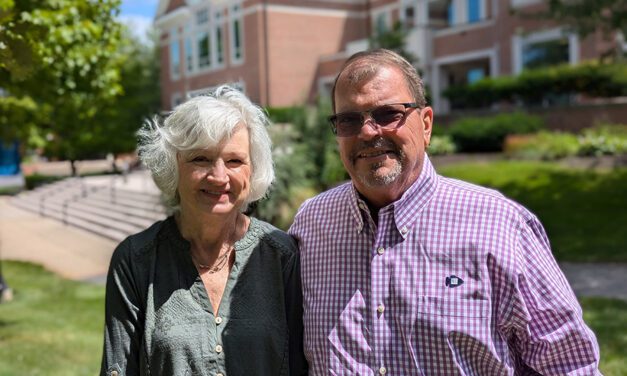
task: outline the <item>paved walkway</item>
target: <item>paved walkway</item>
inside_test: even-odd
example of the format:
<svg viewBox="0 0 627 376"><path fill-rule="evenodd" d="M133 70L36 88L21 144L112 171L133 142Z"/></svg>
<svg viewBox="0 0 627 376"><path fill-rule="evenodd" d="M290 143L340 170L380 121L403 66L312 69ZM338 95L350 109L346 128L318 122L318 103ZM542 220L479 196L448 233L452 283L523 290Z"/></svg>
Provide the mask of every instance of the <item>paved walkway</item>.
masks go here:
<svg viewBox="0 0 627 376"><path fill-rule="evenodd" d="M86 280L100 277L106 274L111 254L116 245L113 241L73 227L67 226L58 221L41 217L34 213L20 209L10 204L7 196L0 196L0 258L5 259L28 261L44 265L48 269L64 277L79 280ZM6 281L10 286L12 281Z"/></svg>
<svg viewBox="0 0 627 376"><path fill-rule="evenodd" d="M42 264L48 269L64 277L77 280L84 280L100 283L104 282L111 254L116 246L115 242L84 231L15 207L8 202L9 197L0 196L0 259L22 260ZM627 300L627 264L590 264L562 263L562 267L576 294L583 296L600 296ZM122 185L127 189L145 190L156 189L152 183L146 181L148 176L140 174L131 174L126 181L116 180L115 185Z"/></svg>
<svg viewBox="0 0 627 376"><path fill-rule="evenodd" d="M118 243L77 228L65 225L59 221L43 217L10 204L8 196L0 196L0 259L6 259L28 261L41 264L48 269L64 277L77 280L85 280L100 283L104 283L111 255ZM87 185L113 185L120 188L144 192L149 191L154 192L158 191L146 171L137 171L125 177L113 175L105 176L96 176L84 178Z"/></svg>

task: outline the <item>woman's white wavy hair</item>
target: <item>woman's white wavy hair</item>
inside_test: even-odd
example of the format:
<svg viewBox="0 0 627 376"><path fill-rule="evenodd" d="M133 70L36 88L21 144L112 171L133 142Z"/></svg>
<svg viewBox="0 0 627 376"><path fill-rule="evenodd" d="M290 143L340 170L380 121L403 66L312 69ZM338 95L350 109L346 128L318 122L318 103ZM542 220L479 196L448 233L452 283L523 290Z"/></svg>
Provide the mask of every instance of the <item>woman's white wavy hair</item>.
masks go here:
<svg viewBox="0 0 627 376"><path fill-rule="evenodd" d="M179 210L180 199L177 191L179 174L177 160L177 153L196 149L213 148L223 141L229 139L239 125L245 125L249 132L250 146L250 157L252 165L252 173L250 182L251 190L241 210L246 210L248 204L264 197L274 178L274 171L271 150L271 141L266 128L270 122L262 109L254 104L243 94L234 88L225 85L217 88L212 94L193 98L176 107L161 124L157 116L151 121L147 121L137 134L139 139L138 152L141 161L151 172L154 181L163 194L167 205L175 211Z"/></svg>

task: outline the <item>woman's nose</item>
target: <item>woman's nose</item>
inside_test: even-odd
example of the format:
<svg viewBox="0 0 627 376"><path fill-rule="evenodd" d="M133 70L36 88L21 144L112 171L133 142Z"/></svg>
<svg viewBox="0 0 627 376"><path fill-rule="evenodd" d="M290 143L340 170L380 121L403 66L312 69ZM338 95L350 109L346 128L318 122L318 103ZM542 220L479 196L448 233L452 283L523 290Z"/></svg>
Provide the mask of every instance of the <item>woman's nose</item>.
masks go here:
<svg viewBox="0 0 627 376"><path fill-rule="evenodd" d="M206 179L214 183L228 183L228 176L225 164L222 160L217 160L208 172Z"/></svg>

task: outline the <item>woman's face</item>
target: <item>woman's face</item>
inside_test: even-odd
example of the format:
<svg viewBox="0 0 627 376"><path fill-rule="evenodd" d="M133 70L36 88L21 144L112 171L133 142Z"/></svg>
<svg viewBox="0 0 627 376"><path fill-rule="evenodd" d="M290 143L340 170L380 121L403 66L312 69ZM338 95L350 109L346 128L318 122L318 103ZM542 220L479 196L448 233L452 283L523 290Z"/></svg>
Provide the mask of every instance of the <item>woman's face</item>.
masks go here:
<svg viewBox="0 0 627 376"><path fill-rule="evenodd" d="M177 157L179 172L178 191L180 198L181 210L194 211L199 210L207 213L218 214L227 214L239 211L243 205L250 192L250 179L252 171L250 152L249 134L247 128L243 126L239 126L230 139L225 140L213 149L197 149L178 153Z"/></svg>

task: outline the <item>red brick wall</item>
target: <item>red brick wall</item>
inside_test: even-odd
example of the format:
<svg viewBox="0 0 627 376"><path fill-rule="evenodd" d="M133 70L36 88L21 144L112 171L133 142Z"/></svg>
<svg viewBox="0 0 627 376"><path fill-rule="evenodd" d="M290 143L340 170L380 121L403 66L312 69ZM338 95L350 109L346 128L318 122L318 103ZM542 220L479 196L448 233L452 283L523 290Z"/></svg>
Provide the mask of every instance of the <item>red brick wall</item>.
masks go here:
<svg viewBox="0 0 627 376"><path fill-rule="evenodd" d="M269 57L269 81L270 85L269 104L273 106L285 106L303 103L308 99L311 91L317 85L316 74L320 56L332 54L342 51L345 47L346 42L362 37L365 32L365 20L360 18L346 18L316 14L306 14L273 12L268 15Z"/></svg>

